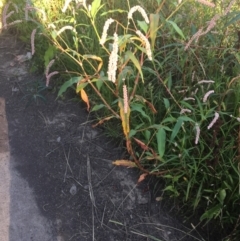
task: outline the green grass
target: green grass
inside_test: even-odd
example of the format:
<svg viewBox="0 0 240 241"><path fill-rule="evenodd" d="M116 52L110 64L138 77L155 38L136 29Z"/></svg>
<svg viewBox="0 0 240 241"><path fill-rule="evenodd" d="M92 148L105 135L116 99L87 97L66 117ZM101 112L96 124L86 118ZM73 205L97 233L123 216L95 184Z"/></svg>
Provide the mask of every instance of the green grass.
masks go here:
<svg viewBox="0 0 240 241"><path fill-rule="evenodd" d="M65 13L61 12L65 1L56 1L53 5L46 1L33 1L36 7L41 9L46 13L47 19L43 19L43 12L38 10L29 12L29 19L25 20L22 1L13 0L19 7L19 12L8 18L8 23L20 19L27 23L10 26L11 31L17 31L20 38L30 44L30 37L33 29L37 29L34 43L36 51L33 57L33 69L41 70L46 69L50 61L54 58L55 62L50 71L58 71L61 77L59 82L61 95L70 87L74 87L81 95L86 103L90 103L92 112L96 111L99 118L103 123L110 119L110 123L105 125L112 136L121 136L125 142L132 161L144 172L164 179L166 184L164 192L168 198L176 199L184 213L189 217L194 213L198 214L201 224L214 220L217 225L224 228L226 240L239 240L239 219L238 215L239 200L240 166L239 162L240 150L239 130L240 106L240 77L239 33L237 29L240 13L236 3L225 15L228 4L216 0L216 7L211 8L192 0L183 0L181 4L176 1L157 0L145 1L130 1L121 2L108 0L102 5L100 0L93 1L90 10L88 6L76 6L75 1L71 2ZM108 80L108 64L114 42L113 33L118 33L118 59L116 84ZM140 4L150 18L149 25L138 11L133 14L133 19L128 21L127 16L129 8ZM102 47L99 43L104 23L110 17L116 20L109 27L107 40ZM137 34L138 29L150 42L153 59L149 60L146 41ZM127 85L128 97L128 107L123 105L123 85ZM212 18L220 15L214 27L209 30ZM202 35L197 40L189 41L202 28ZM210 91L214 92L207 99L205 94ZM198 126L200 130L199 140L196 138ZM215 123L211 124L216 115L219 116ZM59 32L65 26L72 28ZM15 8L11 3L8 12ZM187 43L191 44L186 50Z"/></svg>

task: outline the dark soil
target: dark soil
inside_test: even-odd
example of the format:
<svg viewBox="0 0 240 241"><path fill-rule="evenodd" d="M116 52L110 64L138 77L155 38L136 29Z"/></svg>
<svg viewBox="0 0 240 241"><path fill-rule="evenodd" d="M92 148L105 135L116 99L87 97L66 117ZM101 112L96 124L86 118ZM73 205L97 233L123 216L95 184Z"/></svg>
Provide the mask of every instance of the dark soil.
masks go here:
<svg viewBox="0 0 240 241"><path fill-rule="evenodd" d="M138 170L112 166L112 161L123 158L125 154L124 149L113 140L105 136L102 129L92 128L91 124L96 122L90 118L85 106L70 93L63 99L56 99L56 95L53 91L45 90L39 93L39 86L44 86L44 77L29 73L28 69L30 61L19 62L19 55L26 55L27 51L23 43L17 42L16 37L4 33L0 37L0 96L5 98L10 140L11 154L17 163L17 169L22 177L27 181L34 192L38 206L44 216L50 220L56 240L87 241L93 240L100 241L135 241L160 240L179 241L204 240L192 231L192 227L187 228L174 219L164 210L161 201L157 202L150 184L151 180L145 180L141 185L136 185L139 174Z"/></svg>

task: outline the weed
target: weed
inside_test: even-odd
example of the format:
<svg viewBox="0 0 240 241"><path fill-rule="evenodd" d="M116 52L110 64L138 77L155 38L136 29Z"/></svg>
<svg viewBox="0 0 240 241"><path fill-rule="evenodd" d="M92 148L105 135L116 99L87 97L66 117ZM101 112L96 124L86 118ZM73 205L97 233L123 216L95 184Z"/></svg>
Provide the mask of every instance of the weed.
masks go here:
<svg viewBox="0 0 240 241"><path fill-rule="evenodd" d="M59 72L69 78L59 90L59 97L70 87L75 86L76 91L87 105L88 110L93 103L92 111L98 111L102 117L97 125L110 120L118 121L125 139L127 152L131 155L132 161L122 160L123 165L135 166L148 175L155 175L164 179L166 184L164 191L168 196L178 200L186 214L201 213L200 220L203 224L213 220L228 231L222 235L232 234L225 240L237 240L239 223L239 179L240 167L239 163L240 149L239 125L240 83L240 61L238 45L235 43L238 36L236 26L239 16L236 0L226 1L201 1L185 0L181 1L151 0L151 4L134 5L135 1L127 0L122 6L107 0L103 5L100 0L93 0L90 5L87 1L66 1L65 6L60 0L54 9L46 3L28 6L24 8L32 27L29 36L36 27L37 33L48 40L48 47L43 51L39 48L37 35L33 34L31 46L35 58L44 56L44 66L46 70L46 82L48 86L51 76ZM49 73L49 64L54 57L58 62L53 72ZM38 89L31 99L36 100L39 96ZM59 16L54 15L55 11L59 12ZM5 26L10 26L6 20ZM116 163L121 166L121 160Z"/></svg>
<svg viewBox="0 0 240 241"><path fill-rule="evenodd" d="M40 100L46 103L46 97L41 93L47 89L47 88L42 79L40 80L33 81L26 83L25 94L22 98L21 101L24 100L26 100L26 103L25 108L26 108L31 104L32 104L34 101L37 106L39 104L39 100Z"/></svg>

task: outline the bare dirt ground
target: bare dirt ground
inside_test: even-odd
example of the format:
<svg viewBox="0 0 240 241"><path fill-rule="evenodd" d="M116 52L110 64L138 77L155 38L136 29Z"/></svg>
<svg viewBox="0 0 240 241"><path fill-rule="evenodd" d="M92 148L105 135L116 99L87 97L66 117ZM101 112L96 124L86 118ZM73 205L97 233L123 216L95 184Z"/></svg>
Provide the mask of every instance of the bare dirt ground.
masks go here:
<svg viewBox="0 0 240 241"><path fill-rule="evenodd" d="M157 191L162 187L152 189L151 180L145 180L141 185L136 185L139 173L137 169L129 169L113 166L111 162L124 157L124 150L113 140L106 137L101 129L91 127L92 122L84 105L77 101L73 101L71 93L65 100L56 99L56 95L47 89L41 93L46 100L45 104L39 97L35 102L34 97L38 85L44 85L44 77L36 76L28 72L29 61L19 62L19 55L25 55L27 51L22 43L18 42L15 37L7 34L1 34L0 39L0 97L5 98L11 158L12 166L27 183L32 191L37 206L42 216L48 221L53 240L62 241L88 241L92 240L101 241L145 241L150 240L175 241L202 240L198 234L192 232L192 228L181 225L176 219L171 217L164 209L161 202L155 201ZM10 238L11 236L11 226L28 228L23 221L15 221L13 215L10 219ZM23 193L15 200L11 203L25 205L19 200L29 194ZM22 238L26 241L45 241L37 237L33 238ZM24 205L18 208L19 216L25 210ZM18 185L16 181L14 185Z"/></svg>

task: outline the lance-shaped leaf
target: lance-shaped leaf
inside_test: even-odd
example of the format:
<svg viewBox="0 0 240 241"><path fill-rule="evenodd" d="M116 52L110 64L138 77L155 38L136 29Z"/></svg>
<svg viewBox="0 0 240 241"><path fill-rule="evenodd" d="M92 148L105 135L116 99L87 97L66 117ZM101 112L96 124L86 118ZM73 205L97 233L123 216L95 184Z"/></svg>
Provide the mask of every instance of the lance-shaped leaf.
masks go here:
<svg viewBox="0 0 240 241"><path fill-rule="evenodd" d="M99 62L97 69L97 72L99 72L103 64L103 62L101 58L95 55L83 55L83 58L86 59L91 59L95 60Z"/></svg>
<svg viewBox="0 0 240 241"><path fill-rule="evenodd" d="M161 158L164 156L166 143L166 133L164 129L165 128L159 128L156 134L158 147L158 152Z"/></svg>
<svg viewBox="0 0 240 241"><path fill-rule="evenodd" d="M87 109L89 112L90 106L90 105L88 97L84 89L81 89L80 92L81 97L83 101L87 104Z"/></svg>
<svg viewBox="0 0 240 241"><path fill-rule="evenodd" d="M109 116L107 117L102 119L97 123L91 126L93 127L93 128L104 123L104 122L109 120L115 117L116 116Z"/></svg>
<svg viewBox="0 0 240 241"><path fill-rule="evenodd" d="M94 19L96 14L97 14L98 11L102 8L101 4L101 0L94 0L92 3L91 8L90 12L91 10L91 15L93 18Z"/></svg>
<svg viewBox="0 0 240 241"><path fill-rule="evenodd" d="M78 77L73 77L71 78L62 85L58 93L58 97L62 95L66 90L74 84L75 84L82 80L84 78L81 76L76 76Z"/></svg>
<svg viewBox="0 0 240 241"><path fill-rule="evenodd" d="M186 39L182 31L175 22L168 20L167 22L171 24L177 33L185 40Z"/></svg>
<svg viewBox="0 0 240 241"><path fill-rule="evenodd" d="M130 59L133 63L134 65L138 70L141 76L142 80L143 81L144 81L143 76L143 75L140 63L139 62L135 56L131 51L127 51L125 54L127 59Z"/></svg>
<svg viewBox="0 0 240 241"><path fill-rule="evenodd" d="M159 24L159 20L160 16L159 14L150 14L150 34L151 44L151 48L154 49L155 42L158 29Z"/></svg>
<svg viewBox="0 0 240 241"><path fill-rule="evenodd" d="M146 177L148 174L149 173L144 173L142 174L141 174L139 178L137 183L139 183L143 181Z"/></svg>
<svg viewBox="0 0 240 241"><path fill-rule="evenodd" d="M127 160L117 160L111 163L118 166L123 166L131 168L134 167L136 167L136 164L134 162Z"/></svg>
<svg viewBox="0 0 240 241"><path fill-rule="evenodd" d="M130 109L128 106L128 111L125 115L124 110L123 104L121 99L119 99L118 106L119 104L120 111L120 115L122 123L123 131L126 138L128 139L128 135L130 131L129 121L130 113Z"/></svg>

